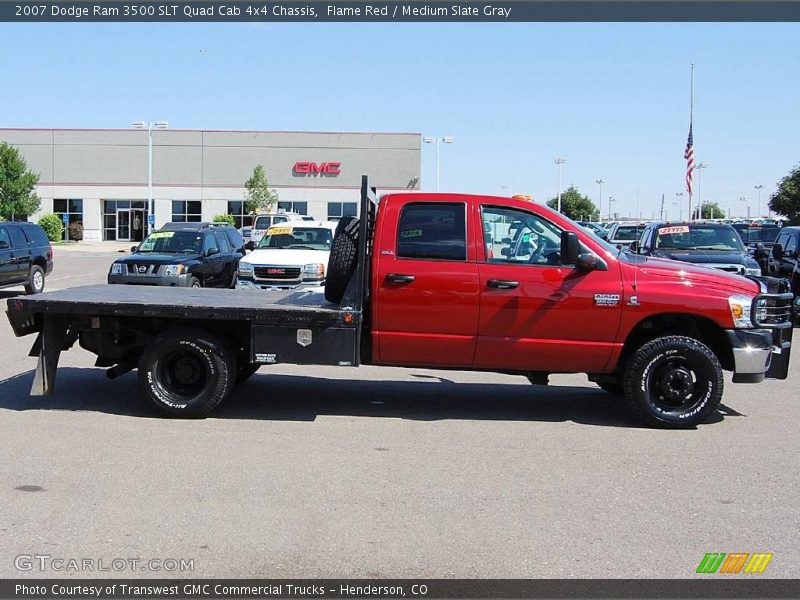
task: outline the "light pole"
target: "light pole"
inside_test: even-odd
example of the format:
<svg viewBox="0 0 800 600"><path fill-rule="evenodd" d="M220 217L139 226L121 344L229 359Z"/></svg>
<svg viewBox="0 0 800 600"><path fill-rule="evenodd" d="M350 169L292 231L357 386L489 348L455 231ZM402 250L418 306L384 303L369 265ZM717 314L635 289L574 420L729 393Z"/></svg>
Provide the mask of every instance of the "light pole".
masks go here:
<svg viewBox="0 0 800 600"><path fill-rule="evenodd" d="M437 136L425 136L423 139L424 143L430 144L435 142L436 146L436 191L439 192L440 186L440 143L450 144L454 143L454 139L449 136L435 137Z"/></svg>
<svg viewBox="0 0 800 600"><path fill-rule="evenodd" d="M684 195L684 193L682 192L678 192L674 195L678 198L677 203L678 201L679 211L679 221L682 221L682 205L681 200Z"/></svg>
<svg viewBox="0 0 800 600"><path fill-rule="evenodd" d="M761 217L760 207L761 195L761 190L763 189L763 185L759 184L754 186L754 189L756 189L758 193L757 208L757 217Z"/></svg>
<svg viewBox="0 0 800 600"><path fill-rule="evenodd" d="M746 209L747 214L746 216L749 220L750 216L750 209L749 204L747 204ZM739 201L747 203L747 198L745 197L741 197L740 196Z"/></svg>
<svg viewBox="0 0 800 600"><path fill-rule="evenodd" d="M698 219L702 219L702 208L701 185L701 177L702 169L708 168L709 165L701 162L696 165L694 169L698 171L698 182L697 186L698 206Z"/></svg>
<svg viewBox="0 0 800 600"><path fill-rule="evenodd" d="M609 196L608 201L609 205L608 214L608 221L610 222L612 219L612 206L615 200L614 197Z"/></svg>
<svg viewBox="0 0 800 600"><path fill-rule="evenodd" d="M561 199L562 171L562 166L566 161L565 159L556 157L554 161L558 168L558 181L557 208L558 212L562 211Z"/></svg>
<svg viewBox="0 0 800 600"><path fill-rule="evenodd" d="M159 129L168 129L168 122L164 121L137 121L131 125L136 129L146 129L148 134L148 225L147 230L148 234L152 232L155 220L153 203L152 178L152 133L154 128Z"/></svg>
<svg viewBox="0 0 800 600"><path fill-rule="evenodd" d="M602 217L602 187L605 182L602 178L598 178L600 179L596 179L596 182L599 186L599 192L598 213L598 221L600 221Z"/></svg>

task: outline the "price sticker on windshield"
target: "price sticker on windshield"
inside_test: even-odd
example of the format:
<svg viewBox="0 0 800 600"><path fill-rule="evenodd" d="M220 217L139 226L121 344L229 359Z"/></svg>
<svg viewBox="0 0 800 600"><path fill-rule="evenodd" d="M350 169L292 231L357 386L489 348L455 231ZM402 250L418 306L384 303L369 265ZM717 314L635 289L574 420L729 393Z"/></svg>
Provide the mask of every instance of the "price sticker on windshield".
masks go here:
<svg viewBox="0 0 800 600"><path fill-rule="evenodd" d="M267 230L267 235L283 235L292 233L292 227L273 227Z"/></svg>
<svg viewBox="0 0 800 600"><path fill-rule="evenodd" d="M174 236L174 232L172 231L166 231L162 232L156 232L152 233L149 237L152 239L157 239L170 238Z"/></svg>
<svg viewBox="0 0 800 600"><path fill-rule="evenodd" d="M690 230L688 226L670 226L668 227L659 228L658 231L659 235L667 235L674 234L689 233Z"/></svg>

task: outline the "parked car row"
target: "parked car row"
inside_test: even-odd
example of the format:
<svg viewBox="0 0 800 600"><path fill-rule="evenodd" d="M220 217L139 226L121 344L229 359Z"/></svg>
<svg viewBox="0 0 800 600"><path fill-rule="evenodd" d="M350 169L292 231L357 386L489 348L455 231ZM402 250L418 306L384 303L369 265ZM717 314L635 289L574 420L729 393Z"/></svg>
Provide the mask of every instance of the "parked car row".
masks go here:
<svg viewBox="0 0 800 600"><path fill-rule="evenodd" d="M248 254L245 241L239 230L225 223L169 223L151 234L140 244L131 248L131 254L114 261L108 274L108 284L115 284L183 287L206 287L256 289L291 288L303 285L323 285L336 223L308 221L304 219L289 219L268 227L253 251Z"/></svg>

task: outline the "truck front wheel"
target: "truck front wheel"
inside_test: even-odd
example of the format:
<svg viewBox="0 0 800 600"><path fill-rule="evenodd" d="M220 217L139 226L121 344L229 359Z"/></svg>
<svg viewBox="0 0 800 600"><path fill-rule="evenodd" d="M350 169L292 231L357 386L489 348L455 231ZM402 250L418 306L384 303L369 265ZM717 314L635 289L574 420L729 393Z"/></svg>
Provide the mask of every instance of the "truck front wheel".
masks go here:
<svg viewBox="0 0 800 600"><path fill-rule="evenodd" d="M225 344L214 336L200 329L180 329L166 332L149 347L140 358L138 369L140 392L154 404L158 410L168 416L188 418L201 418L206 416L227 397L235 384L237 371L234 357Z"/></svg>
<svg viewBox="0 0 800 600"><path fill-rule="evenodd" d="M692 338L681 336L665 336L653 340L645 344L635 352L625 368L623 382L625 398L638 418L649 426L664 428L686 428L705 422L717 409L723 393L723 375L721 366L716 356L707 346Z"/></svg>

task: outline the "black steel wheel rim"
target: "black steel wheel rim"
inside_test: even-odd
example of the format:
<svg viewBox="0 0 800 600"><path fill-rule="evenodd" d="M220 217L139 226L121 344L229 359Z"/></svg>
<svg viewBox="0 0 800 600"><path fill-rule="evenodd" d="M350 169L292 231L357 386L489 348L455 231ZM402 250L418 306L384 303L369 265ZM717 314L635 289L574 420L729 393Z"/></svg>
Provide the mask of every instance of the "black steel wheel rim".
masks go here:
<svg viewBox="0 0 800 600"><path fill-rule="evenodd" d="M651 404L660 412L668 414L680 414L690 411L698 406L706 396L709 380L702 372L685 357L680 355L673 355L660 360L650 371L647 377L646 386L648 390Z"/></svg>
<svg viewBox="0 0 800 600"><path fill-rule="evenodd" d="M192 350L180 349L169 354L162 359L159 370L159 379L164 389L172 395L187 398L193 397L200 393L206 387L209 375L206 362L200 354Z"/></svg>

